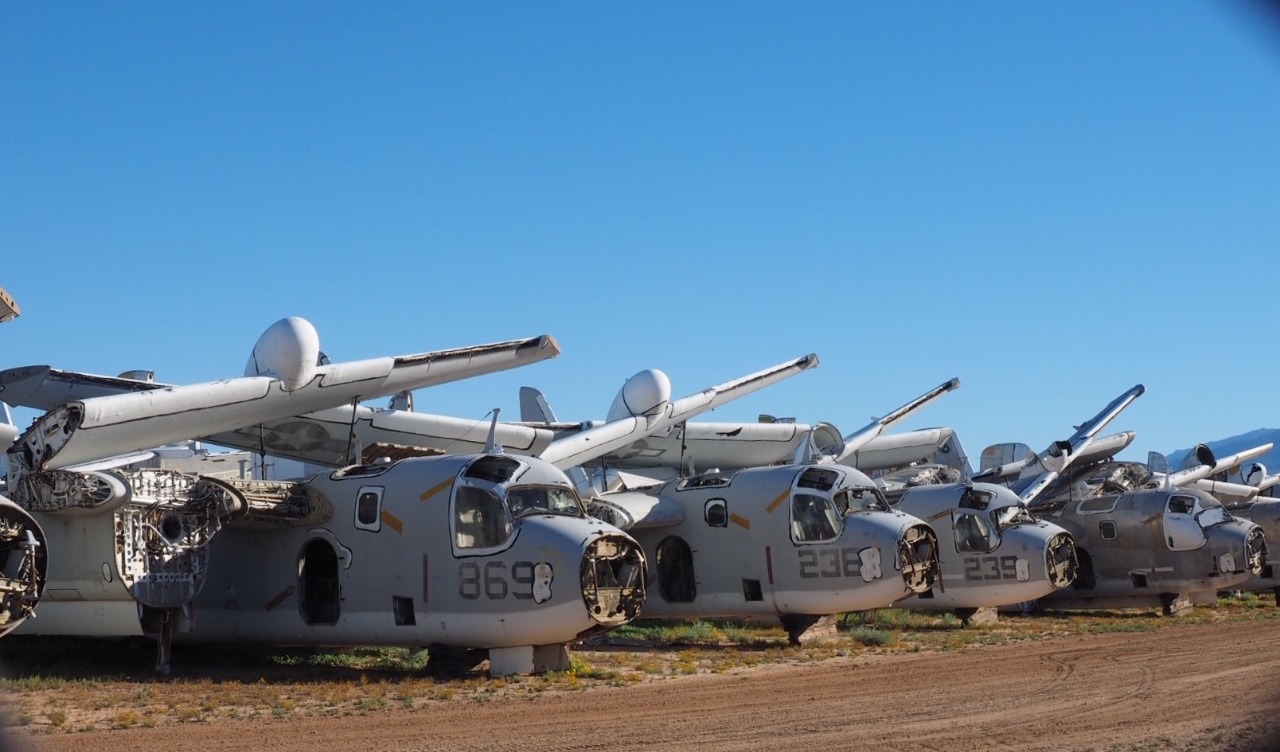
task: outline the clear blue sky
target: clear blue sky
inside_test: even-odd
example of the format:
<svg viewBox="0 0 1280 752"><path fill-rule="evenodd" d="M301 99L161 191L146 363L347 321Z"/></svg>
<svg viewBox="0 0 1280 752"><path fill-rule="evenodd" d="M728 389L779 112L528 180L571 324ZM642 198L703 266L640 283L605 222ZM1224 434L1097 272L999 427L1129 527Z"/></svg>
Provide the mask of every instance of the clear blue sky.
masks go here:
<svg viewBox="0 0 1280 752"><path fill-rule="evenodd" d="M647 366L667 370L679 395L815 350L822 367L712 414L716 420L754 419L759 411L835 423L846 432L955 374L965 385L908 424L955 426L972 457L988 442L1021 439L1039 450L1136 382L1149 390L1115 425L1139 431L1138 449L1163 451L1280 422L1274 348L1280 259L1280 25L1256 6L1224 2L1116 3L327 3L7 3L0 11L0 281L21 303L24 316L0 329L0 366L41 363L106 374L144 366L171 383L238 376L260 330L286 314L310 318L334 359L354 359L553 333L565 351L557 361L418 394L419 410L478 417L497 404L516 417L518 384L542 386L563 418L601 418L625 377Z"/></svg>

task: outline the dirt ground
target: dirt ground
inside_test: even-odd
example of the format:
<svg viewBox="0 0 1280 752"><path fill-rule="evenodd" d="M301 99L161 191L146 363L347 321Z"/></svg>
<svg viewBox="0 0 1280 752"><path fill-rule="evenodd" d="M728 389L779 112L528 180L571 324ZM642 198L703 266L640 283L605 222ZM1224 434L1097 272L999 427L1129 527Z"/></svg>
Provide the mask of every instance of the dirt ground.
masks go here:
<svg viewBox="0 0 1280 752"><path fill-rule="evenodd" d="M533 695L431 702L412 709L391 708L367 715L274 719L234 719L43 736L13 733L10 747L31 752L80 752L85 750L200 751L259 749L279 752L329 750L578 750L664 747L706 750L770 749L841 750L1152 750L1161 749L1280 750L1280 619L1260 622L1174 625L1154 632L1089 634L1042 641L968 647L959 651L861 655L801 665L765 665L622 686L601 686Z"/></svg>

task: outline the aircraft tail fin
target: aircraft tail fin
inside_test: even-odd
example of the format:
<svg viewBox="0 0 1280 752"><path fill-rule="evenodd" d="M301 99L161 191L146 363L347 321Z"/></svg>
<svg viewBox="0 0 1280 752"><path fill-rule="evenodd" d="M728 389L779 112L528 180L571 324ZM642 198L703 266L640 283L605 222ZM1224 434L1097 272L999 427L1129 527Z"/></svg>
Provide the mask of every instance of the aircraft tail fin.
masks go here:
<svg viewBox="0 0 1280 752"><path fill-rule="evenodd" d="M1035 461L1036 455L1027 444L1016 442L1009 442L987 446L981 453L979 470L973 477L974 481L996 482L1016 476L1027 466Z"/></svg>
<svg viewBox="0 0 1280 752"><path fill-rule="evenodd" d="M525 386L520 388L519 396L521 415L520 422L531 423L540 423L551 424L557 422L555 415L548 401L541 391L535 388Z"/></svg>

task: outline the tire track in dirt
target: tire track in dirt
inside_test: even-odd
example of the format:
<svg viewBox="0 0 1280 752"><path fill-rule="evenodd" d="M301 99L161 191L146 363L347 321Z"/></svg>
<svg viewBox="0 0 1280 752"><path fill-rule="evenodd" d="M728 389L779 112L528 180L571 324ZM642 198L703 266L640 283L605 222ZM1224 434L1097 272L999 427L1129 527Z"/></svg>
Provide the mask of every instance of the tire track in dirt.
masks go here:
<svg viewBox="0 0 1280 752"><path fill-rule="evenodd" d="M627 687L603 687L479 701L435 701L414 710L384 710L368 716L216 721L205 723L27 738L36 752L77 752L104 749L175 752L217 752L250 748L281 752L314 752L318 749L418 750L607 750L650 748L718 750L797 748L809 750L909 749L913 752L952 750L1070 750L1118 748L1185 749L1189 748L1256 749L1268 730L1280 732L1280 660L1273 647L1280 639L1280 619L1259 622L1170 626L1153 633L1110 633L968 648L958 652L869 655L804 665L778 665L655 681ZM1240 740L1237 729L1246 729L1254 736Z"/></svg>

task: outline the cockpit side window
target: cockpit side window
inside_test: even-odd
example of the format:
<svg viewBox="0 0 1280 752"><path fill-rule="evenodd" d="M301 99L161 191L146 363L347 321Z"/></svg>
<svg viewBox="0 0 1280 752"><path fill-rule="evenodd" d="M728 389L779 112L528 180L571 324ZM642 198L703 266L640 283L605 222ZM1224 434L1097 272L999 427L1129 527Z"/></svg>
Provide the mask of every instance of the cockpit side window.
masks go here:
<svg viewBox="0 0 1280 752"><path fill-rule="evenodd" d="M992 527L985 517L969 512L958 512L954 514L953 524L956 548L959 553L987 553L994 549L999 539L993 533Z"/></svg>
<svg viewBox="0 0 1280 752"><path fill-rule="evenodd" d="M996 508L989 512L989 517L995 525L996 529L1001 531L1020 524L1033 523L1037 521L1024 504L1019 503Z"/></svg>
<svg viewBox="0 0 1280 752"><path fill-rule="evenodd" d="M1202 528L1208 528L1231 521L1233 519L1229 512L1221 505L1206 505L1202 512L1196 515L1196 519Z"/></svg>
<svg viewBox="0 0 1280 752"><path fill-rule="evenodd" d="M888 511L890 507L888 502L880 491L875 488L847 488L836 492L834 500L838 512L842 515L847 515L854 512L875 510L880 511Z"/></svg>
<svg viewBox="0 0 1280 752"><path fill-rule="evenodd" d="M831 540L839 536L842 526L842 519L831 499L813 494L795 493L791 500L791 516L792 538L796 543L823 541Z"/></svg>
<svg viewBox="0 0 1280 752"><path fill-rule="evenodd" d="M1195 502L1194 497L1186 496L1175 496L1169 497L1168 508L1169 512L1174 513L1191 514L1194 508Z"/></svg>
<svg viewBox="0 0 1280 752"><path fill-rule="evenodd" d="M507 511L501 500L489 490L469 485L460 485L455 493L454 538L456 548L462 550L488 549L499 547L509 540L512 530L512 523Z"/></svg>

